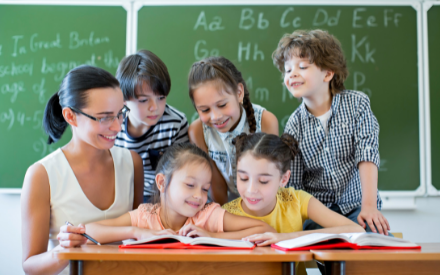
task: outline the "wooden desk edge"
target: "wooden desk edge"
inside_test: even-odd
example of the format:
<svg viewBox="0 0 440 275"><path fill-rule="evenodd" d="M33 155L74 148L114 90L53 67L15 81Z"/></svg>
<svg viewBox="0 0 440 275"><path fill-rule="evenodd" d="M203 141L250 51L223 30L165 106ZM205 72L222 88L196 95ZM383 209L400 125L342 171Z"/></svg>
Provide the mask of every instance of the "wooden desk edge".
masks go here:
<svg viewBox="0 0 440 275"><path fill-rule="evenodd" d="M210 254L202 254L205 250L180 250L175 253L171 250L166 250L166 253L160 253L161 250L153 250L158 252L156 253L151 253L152 250L148 250L150 253L129 253L125 254L124 251L127 252L127 249L118 249L118 252L100 252L86 251L79 248L74 248L70 249L60 250L53 252L53 257L58 259L71 260L87 260L118 261L146 261L169 262L292 262L309 261L313 260L313 255L311 252L307 251L291 253L285 253L283 252L270 254L266 253L258 253L258 251L250 251L250 254L244 254L234 253L233 249L229 255L227 250L218 250L219 254L211 250L207 252ZM187 254L182 252L191 252ZM132 252L131 248L128 252ZM270 250L272 248L266 248Z"/></svg>

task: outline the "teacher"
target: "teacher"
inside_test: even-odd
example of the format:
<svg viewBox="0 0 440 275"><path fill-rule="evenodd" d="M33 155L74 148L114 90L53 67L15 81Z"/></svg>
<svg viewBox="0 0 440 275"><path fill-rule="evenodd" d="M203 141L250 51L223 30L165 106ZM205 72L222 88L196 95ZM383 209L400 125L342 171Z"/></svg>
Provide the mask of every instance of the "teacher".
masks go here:
<svg viewBox="0 0 440 275"><path fill-rule="evenodd" d="M102 69L84 65L71 70L64 78L59 91L52 96L46 106L43 121L43 127L49 136L48 143L50 144L60 139L68 125L71 125L72 137L67 144L29 167L26 173L21 194L23 269L26 274L58 274L67 268L68 261L52 258L52 251L84 244L88 240L78 233L85 233L85 228L82 224L105 219L115 218L137 207L142 202L143 184L143 167L141 158L136 153L114 146L116 135L121 129L121 124L129 111L124 104L122 92L119 87L119 82L109 73ZM66 220L76 226L65 226Z"/></svg>

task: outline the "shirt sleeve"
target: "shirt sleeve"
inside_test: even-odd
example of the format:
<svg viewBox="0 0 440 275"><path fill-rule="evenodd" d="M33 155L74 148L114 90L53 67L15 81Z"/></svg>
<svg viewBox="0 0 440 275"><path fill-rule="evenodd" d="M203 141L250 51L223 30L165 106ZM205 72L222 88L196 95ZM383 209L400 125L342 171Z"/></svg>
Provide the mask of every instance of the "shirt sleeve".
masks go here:
<svg viewBox="0 0 440 275"><path fill-rule="evenodd" d="M356 118L355 133L354 132L355 151L355 155L356 167L361 161L373 162L379 169L380 162L379 149L379 125L377 120L372 111L370 105L370 99L366 96L362 97Z"/></svg>
<svg viewBox="0 0 440 275"><path fill-rule="evenodd" d="M303 175L304 171L304 163L300 149L299 152L294 158L291 162L291 174L288 186L293 187L298 190L303 190L304 188L302 180ZM296 119L293 114L289 119L285 127L284 132L291 135L299 142L299 127L298 123L295 123Z"/></svg>
<svg viewBox="0 0 440 275"><path fill-rule="evenodd" d="M202 227L210 232L223 232L223 222L225 210L221 208L219 204L215 203L211 203L211 204L201 211L198 218L198 222L200 225L200 227Z"/></svg>
<svg viewBox="0 0 440 275"><path fill-rule="evenodd" d="M188 131L189 126L188 123L186 116L184 115L182 119L180 124L179 129L175 137L175 139L174 143L180 143L189 142Z"/></svg>
<svg viewBox="0 0 440 275"><path fill-rule="evenodd" d="M309 219L308 214L308 206L309 202L312 197L312 195L302 190L298 190L297 193L298 193L298 197L300 201L301 213L301 215L303 222L308 219Z"/></svg>
<svg viewBox="0 0 440 275"><path fill-rule="evenodd" d="M137 208L136 210L130 211L129 212L131 220L131 226L139 227L138 226L138 215L139 211Z"/></svg>

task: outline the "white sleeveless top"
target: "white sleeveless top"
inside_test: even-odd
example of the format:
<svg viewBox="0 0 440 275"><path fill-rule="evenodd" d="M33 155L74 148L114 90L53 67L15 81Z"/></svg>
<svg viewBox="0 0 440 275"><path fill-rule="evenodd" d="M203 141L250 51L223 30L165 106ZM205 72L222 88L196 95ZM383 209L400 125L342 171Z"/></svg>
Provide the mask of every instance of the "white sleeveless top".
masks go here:
<svg viewBox="0 0 440 275"><path fill-rule="evenodd" d="M210 156L216 164L217 167L224 178L228 186L228 191L238 196L239 196L236 186L236 171L235 146L231 143L234 138L242 133L249 133L249 125L246 113L242 106L242 114L239 123L233 131L225 133L218 132L217 130L203 124L204 139ZM256 104L252 104L254 110L254 114L256 122L256 132L261 132L261 123L262 113L266 109Z"/></svg>
<svg viewBox="0 0 440 275"><path fill-rule="evenodd" d="M48 250L52 249L59 244L57 237L61 226L67 221L75 225L88 223L96 221L118 217L132 210L133 205L134 185L134 167L131 153L126 149L114 146L110 150L113 159L115 174L115 199L112 205L106 210L102 210L93 205L85 195L74 174L62 150L58 149L38 162L44 166L48 175L50 187L50 229Z"/></svg>

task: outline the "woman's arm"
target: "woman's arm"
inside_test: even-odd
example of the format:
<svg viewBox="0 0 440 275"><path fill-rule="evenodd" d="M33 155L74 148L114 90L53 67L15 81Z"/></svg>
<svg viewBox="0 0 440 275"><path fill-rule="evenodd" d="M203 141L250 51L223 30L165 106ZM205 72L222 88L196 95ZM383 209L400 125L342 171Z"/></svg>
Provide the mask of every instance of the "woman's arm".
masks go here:
<svg viewBox="0 0 440 275"><path fill-rule="evenodd" d="M226 182L222 175L218 169L214 161L211 158L211 164L213 168L211 187L211 192L213 200L221 205L227 203L228 199L228 192L227 194L228 188ZM201 120L197 118L190 126L188 132L190 142L196 145L208 154L208 149L205 142L203 132L203 128Z"/></svg>
<svg viewBox="0 0 440 275"><path fill-rule="evenodd" d="M136 152L132 151L130 151L132 156L134 167L134 192L133 205L133 209L137 209L139 205L143 202L144 178L144 175L143 162L141 158Z"/></svg>
<svg viewBox="0 0 440 275"><path fill-rule="evenodd" d="M275 115L272 113L266 110L264 110L262 114L261 123L262 132L270 134L279 135L279 128L278 121Z"/></svg>
<svg viewBox="0 0 440 275"><path fill-rule="evenodd" d="M311 197L308 206L308 217L315 222L325 228L321 229L301 231L297 232L271 234L269 233L253 235L245 238L246 240L258 243L259 246L263 246L278 242L283 240L287 240L314 233L332 233L336 234L341 233L346 233L365 232L365 230L359 225L345 217L329 209L320 202L320 201L313 197Z"/></svg>
<svg viewBox="0 0 440 275"><path fill-rule="evenodd" d="M22 233L22 247L23 269L26 274L57 274L63 270L68 264L68 260L60 260L53 258L51 251L47 252L50 224L50 189L48 176L46 170L42 165L37 163L31 166L26 173L21 194L21 211ZM73 233L84 233L84 229L79 227L68 227L66 232L62 232L58 237L60 243L65 247L79 246L85 243L87 239L79 234L70 234ZM58 246L53 250L61 250L62 246Z"/></svg>

